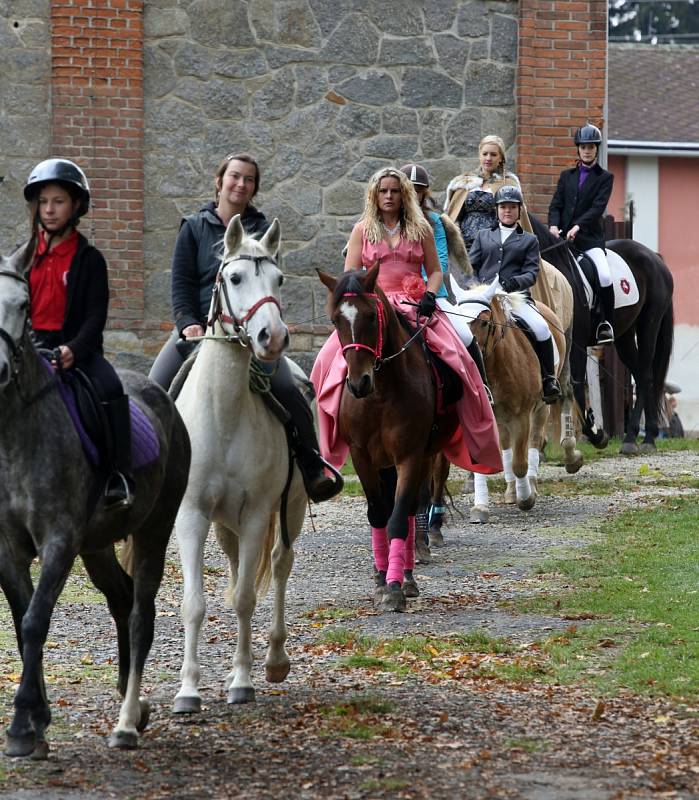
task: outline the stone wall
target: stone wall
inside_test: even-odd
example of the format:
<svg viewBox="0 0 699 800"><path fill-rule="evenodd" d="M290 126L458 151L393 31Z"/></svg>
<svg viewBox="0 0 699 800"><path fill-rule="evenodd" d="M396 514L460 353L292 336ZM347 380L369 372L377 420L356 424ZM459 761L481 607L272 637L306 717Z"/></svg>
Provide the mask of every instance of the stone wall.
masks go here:
<svg viewBox="0 0 699 800"><path fill-rule="evenodd" d="M517 2L434 0L428 3L409 0L199 0L148 0L145 5L145 325L153 332L144 345L144 357L153 356L170 322L169 263L180 218L213 197L213 172L223 155L243 149L259 157L263 183L256 202L269 218L278 217L282 225L284 271L289 275L284 294L286 320L299 324L292 343L295 352L314 353L326 334L325 291L314 273L315 266L336 272L342 269L341 249L362 209L366 179L378 168L417 160L429 169L439 198L450 178L477 163L477 144L483 134L498 132L510 147L515 139L515 75L517 55Z"/></svg>
<svg viewBox="0 0 699 800"><path fill-rule="evenodd" d="M0 0L0 220L0 252L7 254L18 244L26 240L29 234L22 189L32 167L48 153L50 136L49 97L51 66L50 57L49 0Z"/></svg>

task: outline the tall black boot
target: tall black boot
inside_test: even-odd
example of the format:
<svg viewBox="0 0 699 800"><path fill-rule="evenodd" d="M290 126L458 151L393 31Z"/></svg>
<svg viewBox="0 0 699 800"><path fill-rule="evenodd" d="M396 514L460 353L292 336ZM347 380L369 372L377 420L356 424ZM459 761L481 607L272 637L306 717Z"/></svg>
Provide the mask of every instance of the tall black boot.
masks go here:
<svg viewBox="0 0 699 800"><path fill-rule="evenodd" d="M492 408L494 405L494 400L488 383L486 370L480 346L474 338L469 345L467 349L478 369L491 406Z"/></svg>
<svg viewBox="0 0 699 800"><path fill-rule="evenodd" d="M111 429L112 437L110 472L105 489L105 506L107 510L124 509L130 508L133 502L134 480L132 470L131 425L128 395L123 395L103 403Z"/></svg>
<svg viewBox="0 0 699 800"><path fill-rule="evenodd" d="M599 294L604 318L602 322L598 325L596 333L596 343L599 345L614 343L614 333L612 324L614 317L614 312L615 302L613 285L606 287L600 287Z"/></svg>
<svg viewBox="0 0 699 800"><path fill-rule="evenodd" d="M282 358L276 371L271 379L271 391L274 396L290 415L293 427L292 438L297 462L301 471L307 494L313 502L322 502L331 498L342 490L344 482L340 474L323 459L319 452L319 446L314 426L312 412L302 393L294 380L287 362ZM326 474L326 468L332 472L333 478Z"/></svg>
<svg viewBox="0 0 699 800"><path fill-rule="evenodd" d="M551 336L543 341L534 341L534 348L540 363L543 390L542 392L544 403L551 404L561 399L562 394L560 385L554 373L554 357L553 342Z"/></svg>

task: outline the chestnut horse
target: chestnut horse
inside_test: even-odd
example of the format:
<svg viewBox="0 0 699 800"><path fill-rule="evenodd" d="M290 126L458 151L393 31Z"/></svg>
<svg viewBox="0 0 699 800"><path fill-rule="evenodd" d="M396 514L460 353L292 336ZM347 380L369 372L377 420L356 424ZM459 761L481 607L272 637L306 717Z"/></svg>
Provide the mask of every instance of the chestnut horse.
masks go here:
<svg viewBox="0 0 699 800"><path fill-rule="evenodd" d="M390 577L403 572L402 540L408 542L405 560L406 582L413 577L414 523L420 487L429 469L433 455L441 451L454 435L458 425L457 413L451 409L442 415L437 415L437 398L431 367L416 335L412 337L402 325L395 311L377 284L379 269L377 265L367 271L350 271L337 278L318 270L319 277L330 293L328 311L341 343L347 365L346 391L342 393L339 415L339 428L342 438L348 443L352 460L366 497L379 585L388 583L380 593L381 606L386 610L401 611L406 607L404 588Z"/></svg>

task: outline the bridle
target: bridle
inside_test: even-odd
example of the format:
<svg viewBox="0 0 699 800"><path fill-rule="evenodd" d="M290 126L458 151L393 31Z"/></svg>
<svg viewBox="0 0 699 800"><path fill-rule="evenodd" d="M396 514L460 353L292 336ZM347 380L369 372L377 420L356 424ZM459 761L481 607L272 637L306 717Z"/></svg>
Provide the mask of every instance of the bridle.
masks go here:
<svg viewBox="0 0 699 800"><path fill-rule="evenodd" d="M492 335L493 340L493 344L490 352L493 352L496 346L505 339L506 329L509 326L494 322L492 318L492 305L484 300L476 298L471 298L460 302L459 301L458 306L465 305L475 304L483 306L485 310L489 311L491 316L487 321L488 327L485 340L481 348L484 359L488 354L488 345ZM499 338L495 339L495 332L498 327L502 330Z"/></svg>
<svg viewBox="0 0 699 800"><path fill-rule="evenodd" d="M236 261L253 261L255 265L255 276L259 275L261 263L268 262L277 267L277 262L269 256L255 256L243 254L221 264L217 273L213 290L211 313L206 323L206 327L214 328L216 322L229 324L233 325L234 334L221 337L205 337L209 338L222 338L228 341L236 342L242 346L247 347L250 339L247 329L247 324L257 311L265 304L272 303L281 311L280 303L274 296L268 295L255 302L242 317L236 317L231 310L232 306L225 281L223 279L223 269ZM224 311L224 301L227 313Z"/></svg>

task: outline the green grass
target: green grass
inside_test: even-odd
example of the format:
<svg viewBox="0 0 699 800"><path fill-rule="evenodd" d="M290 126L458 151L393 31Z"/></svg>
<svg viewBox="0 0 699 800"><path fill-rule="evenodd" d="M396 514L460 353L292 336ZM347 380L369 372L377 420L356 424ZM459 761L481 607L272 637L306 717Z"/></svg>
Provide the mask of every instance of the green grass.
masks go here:
<svg viewBox="0 0 699 800"><path fill-rule="evenodd" d="M321 706L318 711L325 722L320 734L326 736L338 736L365 741L378 737L385 736L391 732L391 726L381 719L385 715L393 712L393 705L390 701L373 694L353 696L345 702Z"/></svg>
<svg viewBox="0 0 699 800"><path fill-rule="evenodd" d="M605 449L599 450L588 442L578 440L577 446L583 455L586 464L604 459L618 456L622 441L621 437L612 437ZM658 452L663 453L685 451L699 452L699 439L686 439L656 439L656 448ZM546 462L563 465L564 452L559 443L549 442L546 448Z"/></svg>
<svg viewBox="0 0 699 800"><path fill-rule="evenodd" d="M518 603L520 610L562 614L569 618L594 618L594 623L571 627L569 635L541 641L542 652L546 654L550 676L563 682L575 681L584 672L603 691L612 693L623 687L649 694L695 699L699 696L699 563L697 557L697 531L699 527L699 504L695 497L658 499L656 507L628 511L603 525L603 539L572 558L551 561L542 565L543 575L549 575L560 587L536 599Z"/></svg>

